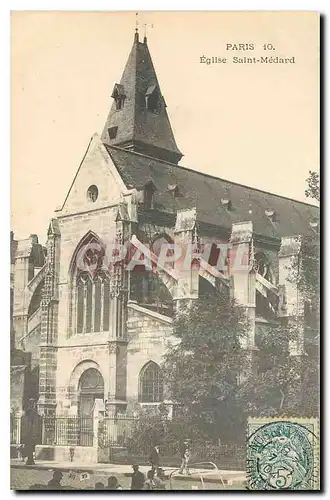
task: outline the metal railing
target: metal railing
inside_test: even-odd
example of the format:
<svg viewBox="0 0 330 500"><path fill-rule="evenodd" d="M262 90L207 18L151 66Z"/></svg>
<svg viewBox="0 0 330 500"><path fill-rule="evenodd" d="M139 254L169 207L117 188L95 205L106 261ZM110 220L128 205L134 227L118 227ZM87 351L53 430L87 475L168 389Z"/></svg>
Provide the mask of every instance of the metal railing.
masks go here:
<svg viewBox="0 0 330 500"><path fill-rule="evenodd" d="M105 451L107 448L112 463L131 463L136 462L142 464L148 464L150 453L155 439L159 445L162 466L174 466L181 463L180 444L179 440L171 439L167 437L162 438L162 433L160 428L151 426L147 432L145 430L142 436L141 418L137 417L130 417L123 415L115 417L107 417L99 421L98 436L98 446ZM219 468L224 469L245 470L246 464L245 447L237 444L217 444L201 440L193 440L191 444L191 462L202 462L207 461L216 463Z"/></svg>
<svg viewBox="0 0 330 500"><path fill-rule="evenodd" d="M93 418L85 417L57 417L42 417L41 422L42 422L41 435L38 444L49 445L76 446L93 446L94 431ZM23 423L22 417L11 417L11 444L22 444L22 439L23 431L22 427Z"/></svg>
<svg viewBox="0 0 330 500"><path fill-rule="evenodd" d="M120 416L116 417L107 417L101 420L100 419L98 433L99 446L103 447L116 446L127 446L129 442L133 432L135 423L138 422L138 418L135 417Z"/></svg>
<svg viewBox="0 0 330 500"><path fill-rule="evenodd" d="M179 439L177 440L161 434L163 430L156 425L148 427L148 430L143 432L141 426L141 417L132 417L124 415L119 415L114 417L99 418L97 429L92 417L67 416L41 417L42 427L38 444L42 444L50 446L68 446L73 448L77 446L85 446L89 447L96 446L103 457L112 463L133 463L148 464L151 450L156 437L160 448L161 465L175 467L180 465L181 460ZM191 462L214 462L219 469L245 470L245 447L237 444L219 444L198 440L191 440ZM21 417L11 415L11 445L18 445L23 443L21 437L23 433Z"/></svg>
<svg viewBox="0 0 330 500"><path fill-rule="evenodd" d="M21 438L21 419L20 417L16 417L11 415L10 420L10 443L13 444L20 444Z"/></svg>

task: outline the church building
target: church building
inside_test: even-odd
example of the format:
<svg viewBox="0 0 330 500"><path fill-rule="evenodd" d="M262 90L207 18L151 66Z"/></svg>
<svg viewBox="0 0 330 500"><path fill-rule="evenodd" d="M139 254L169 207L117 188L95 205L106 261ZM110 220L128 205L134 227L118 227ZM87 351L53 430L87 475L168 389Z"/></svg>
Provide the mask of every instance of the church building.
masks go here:
<svg viewBox="0 0 330 500"><path fill-rule="evenodd" d="M289 280L288 269L291 259L300 253L302 238L316 234L319 212L317 207L189 169L178 164L184 156L176 142L168 116L166 102L152 62L146 36L141 42L137 31L121 78L112 90L112 104L101 135L92 136L65 199L49 223L46 247L39 244L36 234L25 240L11 240L12 328L13 350L29 353L30 375L35 373L35 391L39 413L44 415L91 416L96 400L102 401L109 415L125 414L134 405L156 405L167 400L163 385L161 366L167 344L171 342L173 318L179 309L203 294L226 287L245 309L251 325L246 347L252 351L257 348L259 332L283 317L294 317L304 314L305 308L296 286ZM200 249L208 245L214 245L207 261L183 271L178 260L162 265L158 260L163 243ZM122 260L108 267L101 264L111 245L128 245L131 251L149 248L153 269L132 269ZM214 242L228 243L234 251L242 248L247 256L247 264L236 272L230 273L230 259L225 259L225 269L219 270L215 264L217 247ZM296 344L296 354L304 347Z"/></svg>

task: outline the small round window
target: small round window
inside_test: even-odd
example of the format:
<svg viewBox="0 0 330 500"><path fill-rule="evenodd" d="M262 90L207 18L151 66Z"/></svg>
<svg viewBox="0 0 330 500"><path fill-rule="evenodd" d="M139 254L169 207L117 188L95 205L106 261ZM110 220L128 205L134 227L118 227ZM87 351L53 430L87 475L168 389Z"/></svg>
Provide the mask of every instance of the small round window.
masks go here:
<svg viewBox="0 0 330 500"><path fill-rule="evenodd" d="M99 192L98 193L98 189L96 185L93 185L89 187L87 191L87 196L90 201L94 202L97 200Z"/></svg>

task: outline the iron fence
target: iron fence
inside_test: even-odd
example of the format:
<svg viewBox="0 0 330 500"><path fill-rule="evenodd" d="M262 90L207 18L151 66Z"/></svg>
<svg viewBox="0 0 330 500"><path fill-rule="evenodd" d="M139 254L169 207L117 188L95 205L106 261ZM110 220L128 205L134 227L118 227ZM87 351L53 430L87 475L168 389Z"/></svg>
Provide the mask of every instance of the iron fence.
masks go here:
<svg viewBox="0 0 330 500"><path fill-rule="evenodd" d="M10 443L16 445L20 444L21 424L21 419L22 418L11 415L10 422Z"/></svg>
<svg viewBox="0 0 330 500"><path fill-rule="evenodd" d="M165 466L177 466L181 464L180 443L180 438L175 438L168 435L162 438L161 426L157 425L149 427L147 432L143 432L141 426L141 418L137 417L130 417L123 415L115 417L107 417L99 421L98 436L98 446L102 453L103 459L112 463L125 464L139 463L147 465L149 462L149 458L153 443L157 440L160 450L161 464ZM216 463L219 468L230 470L245 470L246 464L245 446L237 444L227 444L213 443L201 440L193 440L191 444L191 462L203 462L207 460ZM163 422L165 428L167 422Z"/></svg>
<svg viewBox="0 0 330 500"><path fill-rule="evenodd" d="M89 417L43 417L43 427L42 444L72 446L93 446L93 437L94 433L93 424L93 418Z"/></svg>
<svg viewBox="0 0 330 500"><path fill-rule="evenodd" d="M68 446L73 448L77 446L98 447L99 460L114 463L131 463L148 464L150 453L155 439L157 437L160 450L161 464L165 466L178 466L181 460L180 451L180 438L161 431L167 426L165 421L160 425L149 422L150 426L144 427L146 422L141 421L141 417L132 417L124 415L119 415L114 417L99 418L98 429L94 428L94 420L90 417L69 416L42 417L42 433L40 437L40 444L52 446ZM211 461L217 464L220 469L245 470L245 447L237 444L224 444L207 442L202 440L193 439L191 443L191 462ZM22 434L22 417L11 416L11 445L17 445L22 444L21 438ZM93 439L97 434L97 440Z"/></svg>
<svg viewBox="0 0 330 500"><path fill-rule="evenodd" d="M246 466L246 451L245 446L234 444L213 444L201 441L198 441L191 444L191 457L190 462L198 462L211 461L217 464L219 469L230 470L245 470ZM114 463L119 462L148 464L152 446L148 443L142 445L134 440L129 439L126 446L127 453L126 457L123 455L116 457L116 454L113 458ZM172 441L170 442L163 442L159 444L160 459L163 466L179 466L181 462L180 441Z"/></svg>
<svg viewBox="0 0 330 500"><path fill-rule="evenodd" d="M122 416L114 417L111 418L107 417L99 421L98 438L99 446L103 447L116 446L127 446L132 435L134 428L134 424L138 422L138 418Z"/></svg>
<svg viewBox="0 0 330 500"><path fill-rule="evenodd" d="M49 445L75 446L93 446L94 433L93 422L93 418L87 417L50 417L44 416L42 419L42 431L40 441L38 444ZM16 445L21 444L22 428L22 417L11 417L11 443Z"/></svg>

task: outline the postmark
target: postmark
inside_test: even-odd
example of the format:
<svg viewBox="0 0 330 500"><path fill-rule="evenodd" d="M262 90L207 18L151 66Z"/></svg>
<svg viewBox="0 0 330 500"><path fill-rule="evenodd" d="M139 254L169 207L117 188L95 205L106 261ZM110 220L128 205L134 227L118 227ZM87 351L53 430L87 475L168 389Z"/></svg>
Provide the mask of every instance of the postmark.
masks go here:
<svg viewBox="0 0 330 500"><path fill-rule="evenodd" d="M319 445L318 420L307 418L278 418L278 419L266 418L249 418L247 432L247 473L248 489L253 490L319 490Z"/></svg>

